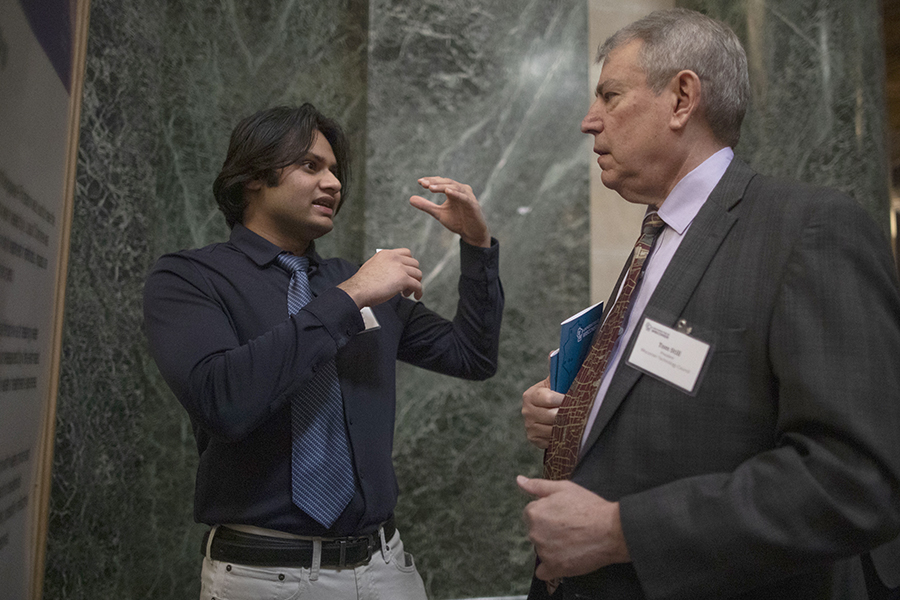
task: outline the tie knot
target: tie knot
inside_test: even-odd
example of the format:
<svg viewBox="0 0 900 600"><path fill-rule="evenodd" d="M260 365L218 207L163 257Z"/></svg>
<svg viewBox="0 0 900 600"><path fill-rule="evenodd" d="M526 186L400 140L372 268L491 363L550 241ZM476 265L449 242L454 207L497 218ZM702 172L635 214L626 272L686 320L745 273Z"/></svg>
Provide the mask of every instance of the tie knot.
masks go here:
<svg viewBox="0 0 900 600"><path fill-rule="evenodd" d="M298 271L306 272L308 268L309 260L306 256L299 257L286 252L283 252L276 257L276 261L279 266L291 273Z"/></svg>
<svg viewBox="0 0 900 600"><path fill-rule="evenodd" d="M659 217L658 213L654 211L645 215L642 226L642 235L655 235L661 228L665 226L665 222Z"/></svg>

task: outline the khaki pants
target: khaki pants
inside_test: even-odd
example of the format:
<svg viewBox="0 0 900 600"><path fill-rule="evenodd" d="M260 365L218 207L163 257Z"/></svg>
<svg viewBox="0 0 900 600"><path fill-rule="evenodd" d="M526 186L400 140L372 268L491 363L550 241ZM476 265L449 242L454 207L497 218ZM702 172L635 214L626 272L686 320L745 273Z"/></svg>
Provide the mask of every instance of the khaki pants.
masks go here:
<svg viewBox="0 0 900 600"><path fill-rule="evenodd" d="M258 567L212 560L207 557L203 559L200 600L427 600L423 582L415 567L412 555L404 551L398 531L388 543L390 552L375 552L368 564L353 568L317 567Z"/></svg>

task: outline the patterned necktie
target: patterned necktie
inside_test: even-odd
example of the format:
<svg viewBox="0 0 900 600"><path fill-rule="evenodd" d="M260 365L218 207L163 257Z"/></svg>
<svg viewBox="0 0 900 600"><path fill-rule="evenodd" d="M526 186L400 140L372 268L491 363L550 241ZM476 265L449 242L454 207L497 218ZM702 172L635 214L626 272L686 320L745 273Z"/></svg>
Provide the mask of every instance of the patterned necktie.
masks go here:
<svg viewBox="0 0 900 600"><path fill-rule="evenodd" d="M635 246L630 266L617 300L595 337L590 351L558 410L549 445L544 457L544 477L553 480L569 479L577 462L579 450L585 427L612 351L619 337L623 332L623 325L633 291L636 287L646 259L657 236L665 224L655 211L644 216L642 232Z"/></svg>
<svg viewBox="0 0 900 600"><path fill-rule="evenodd" d="M331 526L353 497L355 488L354 470L344 423L343 402L334 358L321 364L311 380L291 399L292 439L292 501L303 511L327 528ZM275 259L279 265L292 274L288 289L288 315L297 312L312 299L307 274L308 259L283 252Z"/></svg>

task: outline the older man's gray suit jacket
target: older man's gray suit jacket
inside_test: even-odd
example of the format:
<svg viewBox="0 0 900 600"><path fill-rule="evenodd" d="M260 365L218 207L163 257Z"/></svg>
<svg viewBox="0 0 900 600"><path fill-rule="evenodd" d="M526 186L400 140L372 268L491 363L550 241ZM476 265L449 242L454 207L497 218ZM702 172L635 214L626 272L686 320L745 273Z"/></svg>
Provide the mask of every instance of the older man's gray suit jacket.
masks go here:
<svg viewBox="0 0 900 600"><path fill-rule="evenodd" d="M684 319L693 336L712 345L710 361L694 397L625 364L632 347L626 347L572 480L620 504L623 528L633 562L569 580L565 584L591 598L866 598L858 555L897 537L900 528L900 306L894 265L885 236L855 202L839 192L778 181L759 175L736 158L693 222L643 314L670 327ZM898 576L900 565L881 565L885 581Z"/></svg>

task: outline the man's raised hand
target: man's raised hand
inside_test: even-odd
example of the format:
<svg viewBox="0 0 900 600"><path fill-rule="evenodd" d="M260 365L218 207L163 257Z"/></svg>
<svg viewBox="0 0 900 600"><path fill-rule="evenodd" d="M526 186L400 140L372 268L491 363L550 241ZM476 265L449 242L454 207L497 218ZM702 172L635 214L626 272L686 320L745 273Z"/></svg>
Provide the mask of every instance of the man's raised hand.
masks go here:
<svg viewBox="0 0 900 600"><path fill-rule="evenodd" d="M489 247L491 242L490 231L482 212L481 207L470 186L442 177L423 177L417 181L424 188L434 193L444 194L446 199L443 203L438 204L416 194L410 198L410 205L429 214L450 231L459 235L467 243L474 246Z"/></svg>

